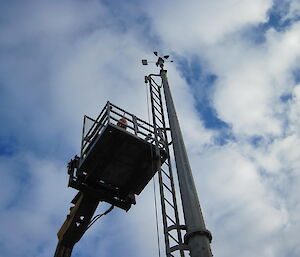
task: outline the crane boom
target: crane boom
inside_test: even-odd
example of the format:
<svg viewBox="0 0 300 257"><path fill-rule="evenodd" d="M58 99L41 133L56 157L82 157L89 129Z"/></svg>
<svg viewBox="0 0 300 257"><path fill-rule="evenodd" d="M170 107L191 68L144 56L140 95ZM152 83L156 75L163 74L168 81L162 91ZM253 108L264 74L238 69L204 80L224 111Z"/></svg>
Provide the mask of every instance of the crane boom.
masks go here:
<svg viewBox="0 0 300 257"><path fill-rule="evenodd" d="M67 216L65 221L57 234L59 240L56 251L54 257L70 257L74 246L81 238L84 234L88 227L95 211L99 203L99 201L88 195L81 192L79 192L71 202L75 205L70 208L70 212Z"/></svg>

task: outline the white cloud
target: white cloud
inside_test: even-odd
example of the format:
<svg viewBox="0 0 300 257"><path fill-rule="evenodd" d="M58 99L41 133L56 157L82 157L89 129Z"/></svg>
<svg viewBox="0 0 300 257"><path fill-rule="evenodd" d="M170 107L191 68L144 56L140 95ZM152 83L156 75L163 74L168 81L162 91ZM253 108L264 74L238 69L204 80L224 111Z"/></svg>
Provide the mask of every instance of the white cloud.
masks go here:
<svg viewBox="0 0 300 257"><path fill-rule="evenodd" d="M292 73L295 68L300 54L298 32L299 34L299 24L295 24L291 29L281 33L270 30L267 34L267 41L261 45L250 45L242 41L235 43L231 41L212 49L208 55L211 60L212 66L219 76L218 84L215 91L214 100L215 106L221 119L233 125L235 132L240 134L257 135L264 134L279 135L284 128L283 110L283 105L280 99L281 95L290 93L293 86ZM218 55L218 62L215 61Z"/></svg>
<svg viewBox="0 0 300 257"><path fill-rule="evenodd" d="M45 40L45 43L59 43L65 38L74 37L88 29L92 30L96 27L100 27L104 25L103 22L107 18L105 8L101 4L96 1L91 0L88 4L80 1L64 1L63 3L59 1L42 1L30 0L22 3L14 2L4 5L3 6L3 15L4 21L3 28L1 31L1 36L0 45L14 46L20 44L31 43L32 40Z"/></svg>
<svg viewBox="0 0 300 257"><path fill-rule="evenodd" d="M292 20L299 17L300 13L300 5L299 1L295 0L291 0L287 1L289 4L289 8L288 12L284 18L287 19L292 19Z"/></svg>
<svg viewBox="0 0 300 257"><path fill-rule="evenodd" d="M237 144L232 144L224 147L219 147L213 148L200 155L193 157L193 162L194 173L198 186L200 198L204 207L204 213L206 221L214 236L212 247L215 255L230 256L233 252L238 251L240 256L253 256L253 254L257 254L261 256L275 256L275 249L273 245L273 239L280 240L283 235L279 233L288 222L288 213L284 205L282 205L283 199L273 197L272 189L268 188L258 172L258 168L252 160L240 152L242 148ZM222 241L230 236L230 241L229 245ZM231 249L233 245L236 246L235 250Z"/></svg>
<svg viewBox="0 0 300 257"><path fill-rule="evenodd" d="M11 167L5 173L9 174L14 181L14 185L10 184L5 184L1 186L5 189L14 191L8 191L10 195L1 195L2 200L6 200L6 204L2 208L1 212L2 228L0 235L2 243L1 248L1 254L13 256L27 255L46 256L50 254L41 254L39 248L32 245L31 242L36 246L43 245L47 248L56 241L55 235L60 223L64 218L64 213L66 213L66 206L70 200L72 193L66 189L66 179L65 164L52 160L42 160L37 158L31 154L24 153L8 158L2 158L2 165Z"/></svg>
<svg viewBox="0 0 300 257"><path fill-rule="evenodd" d="M266 21L266 12L271 6L272 2L269 0L250 0L238 1L234 0L216 1L177 1L166 1L159 4L159 8L153 4L146 9L153 18L153 22L157 31L163 39L167 50L192 53L198 50L201 45L212 44L217 43L230 34L239 30L248 25Z"/></svg>

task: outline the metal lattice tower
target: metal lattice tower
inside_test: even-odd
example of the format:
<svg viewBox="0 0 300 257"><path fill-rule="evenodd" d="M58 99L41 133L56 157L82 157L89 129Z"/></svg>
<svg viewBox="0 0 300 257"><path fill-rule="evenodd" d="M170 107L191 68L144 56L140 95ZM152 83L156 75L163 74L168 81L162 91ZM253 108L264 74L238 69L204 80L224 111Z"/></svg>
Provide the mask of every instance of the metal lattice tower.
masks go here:
<svg viewBox="0 0 300 257"><path fill-rule="evenodd" d="M163 225L166 253L167 256L175 256L171 253L179 252L179 256L184 257L184 250L187 250L187 246L183 244L182 231L186 227L180 224L177 202L170 155L168 137L167 130L163 106L161 86L155 82L155 81L150 74L146 79L149 84L150 98L151 102L152 120L155 131L155 142L158 156L160 150L162 148L166 151L168 156L164 164L158 164L158 174L162 213Z"/></svg>

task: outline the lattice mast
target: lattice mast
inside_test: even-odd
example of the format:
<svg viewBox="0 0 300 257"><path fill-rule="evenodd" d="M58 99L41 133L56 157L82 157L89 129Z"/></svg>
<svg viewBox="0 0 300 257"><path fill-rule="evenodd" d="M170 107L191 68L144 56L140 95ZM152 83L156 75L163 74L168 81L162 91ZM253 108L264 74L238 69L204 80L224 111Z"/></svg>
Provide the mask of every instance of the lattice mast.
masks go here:
<svg viewBox="0 0 300 257"><path fill-rule="evenodd" d="M154 75L149 75L146 80L149 84L150 98L151 102L152 120L155 131L154 135L157 154L159 155L160 149L164 149L167 154L167 158L164 164L158 163L158 174L160 193L160 197L162 213L163 227L166 251L167 256L173 256L172 252L179 251L180 256L183 257L185 247L183 243L181 230L186 228L180 225L180 223L177 205L175 188L171 163L167 130L168 129L166 125L161 91L161 86L154 81L152 77Z"/></svg>
<svg viewBox="0 0 300 257"><path fill-rule="evenodd" d="M189 250L190 256L195 257L211 257L212 255L210 244L212 238L211 234L206 228L200 206L195 185L184 142L168 82L167 75L167 70L164 69L164 62L169 56L158 57L156 64L160 69L160 74L151 74L145 77L145 82L149 84L153 125L156 131L156 141L157 150L158 152L162 145L168 154L166 165L161 166L158 172L160 189L162 211L162 215L167 257L172 256L177 250L181 257L184 256L184 250ZM172 173L169 146L167 135L167 130L162 99L161 88L152 77L160 77L165 98L165 102L168 116L177 172L184 217L186 225L181 225L179 219L173 175ZM183 241L182 239L182 230L187 230ZM166 192L170 192L171 196L168 200ZM141 60L144 65L148 64L147 60ZM164 137L158 137L161 133ZM171 242L175 243L175 245L171 246ZM167 205L172 208L166 208ZM176 234L171 232L175 230ZM158 56L156 51L154 54ZM158 139L163 138L163 140Z"/></svg>

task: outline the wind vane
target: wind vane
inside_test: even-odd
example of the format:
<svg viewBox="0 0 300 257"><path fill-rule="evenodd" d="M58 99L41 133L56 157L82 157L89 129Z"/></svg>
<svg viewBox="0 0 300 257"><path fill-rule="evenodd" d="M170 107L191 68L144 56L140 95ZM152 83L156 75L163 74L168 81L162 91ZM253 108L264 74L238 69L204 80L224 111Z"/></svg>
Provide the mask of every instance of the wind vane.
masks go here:
<svg viewBox="0 0 300 257"><path fill-rule="evenodd" d="M162 57L158 56L158 52L156 51L154 52L153 52L158 58L158 60L156 62L152 61L150 61L150 62L145 59L142 60L142 64L144 65L148 65L150 63L155 63L157 67L163 68L164 62L173 62L173 60L169 61L165 61L169 58L169 55L166 55Z"/></svg>

